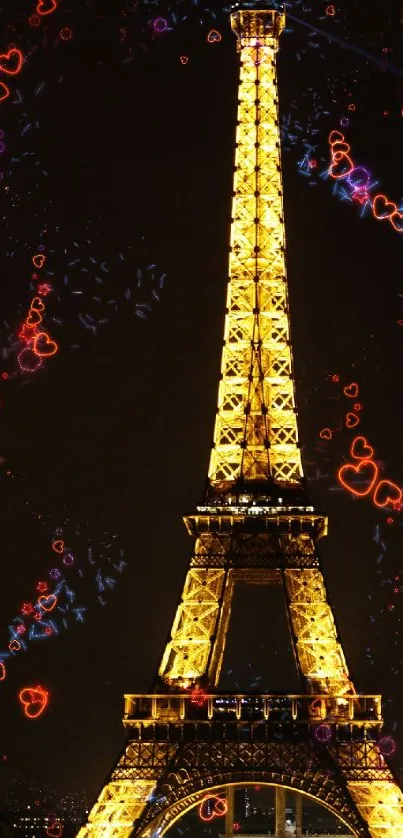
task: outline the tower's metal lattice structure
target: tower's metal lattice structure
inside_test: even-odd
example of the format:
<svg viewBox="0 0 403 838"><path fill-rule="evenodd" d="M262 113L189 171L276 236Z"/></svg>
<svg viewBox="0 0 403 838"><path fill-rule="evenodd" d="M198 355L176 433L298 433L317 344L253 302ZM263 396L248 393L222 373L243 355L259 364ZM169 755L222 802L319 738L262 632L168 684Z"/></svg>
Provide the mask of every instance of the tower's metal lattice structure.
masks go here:
<svg viewBox="0 0 403 838"><path fill-rule="evenodd" d="M326 531L327 519L308 505L304 491L295 402L287 289L276 58L284 17L276 10L239 7L230 15L240 54L240 74L228 292L217 411L205 503L183 520L196 543L169 640L162 658L156 686L149 695L125 695L127 743L79 834L80 838L151 838L163 835L176 819L202 799L207 790L256 782L284 786L314 798L338 815L355 835L376 838L403 838L403 795L379 748L382 726L381 696L357 696L351 681L315 546ZM300 695L223 695L217 691L234 586L239 581L254 584L280 584L283 588L296 661L302 684ZM194 701L195 689L204 691L203 699ZM321 725L320 741L315 735Z"/></svg>

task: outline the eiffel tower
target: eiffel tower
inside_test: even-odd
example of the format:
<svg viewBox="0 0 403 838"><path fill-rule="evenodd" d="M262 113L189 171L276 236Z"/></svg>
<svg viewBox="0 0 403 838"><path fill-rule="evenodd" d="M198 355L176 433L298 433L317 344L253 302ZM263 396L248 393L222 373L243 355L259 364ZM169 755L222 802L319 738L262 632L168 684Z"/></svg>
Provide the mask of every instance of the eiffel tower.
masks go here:
<svg viewBox="0 0 403 838"><path fill-rule="evenodd" d="M232 835L231 806L234 787L258 783L276 787L277 838L284 836L285 790L313 799L335 814L353 835L377 838L403 838L403 795L379 747L383 721L380 695L357 695L349 673L315 544L327 532L327 518L310 506L305 494L298 435L287 291L276 55L286 18L275 8L260 8L255 2L241 2L231 11L231 25L237 37L240 65L228 291L217 412L204 503L183 519L195 545L169 639L150 695L126 695L123 723L127 732L127 742L79 834L80 838L156 838L165 834L175 821L209 794L226 794L229 805L225 834ZM233 590L237 583L282 585L302 694L224 694L217 691L230 615Z"/></svg>

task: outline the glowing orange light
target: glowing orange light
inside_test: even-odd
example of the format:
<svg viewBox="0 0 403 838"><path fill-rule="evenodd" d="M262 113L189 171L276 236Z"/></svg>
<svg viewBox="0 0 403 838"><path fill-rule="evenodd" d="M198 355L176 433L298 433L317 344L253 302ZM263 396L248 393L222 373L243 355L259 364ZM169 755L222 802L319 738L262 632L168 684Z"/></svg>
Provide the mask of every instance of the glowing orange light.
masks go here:
<svg viewBox="0 0 403 838"><path fill-rule="evenodd" d="M30 719L38 718L44 711L48 703L49 695L45 689L39 685L35 687L26 687L21 690L18 697L23 708L25 716Z"/></svg>
<svg viewBox="0 0 403 838"><path fill-rule="evenodd" d="M39 0L39 1L36 7L36 11L38 15L44 16L50 14L56 10L57 4L56 0Z"/></svg>
<svg viewBox="0 0 403 838"><path fill-rule="evenodd" d="M206 822L214 820L217 817L221 817L225 815L228 809L226 799L222 798L215 795L207 795L202 801L199 807L199 815L201 819ZM206 811L207 806L209 801L214 801L214 805L210 812Z"/></svg>
<svg viewBox="0 0 403 838"><path fill-rule="evenodd" d="M338 374L334 374L330 377L331 379L331 381L335 383L339 382L340 378Z"/></svg>
<svg viewBox="0 0 403 838"><path fill-rule="evenodd" d="M359 411L363 408L362 407L361 403L357 402L358 403L355 403L353 407L354 407L354 411L358 412Z"/></svg>
<svg viewBox="0 0 403 838"><path fill-rule="evenodd" d="M187 56L180 56L180 62L184 65L186 65L187 64L189 59L188 58Z"/></svg>
<svg viewBox="0 0 403 838"><path fill-rule="evenodd" d="M395 203L389 201L386 195L381 194L377 194L373 199L372 208L374 217L380 220L384 220L389 218L393 213L397 211L397 207Z"/></svg>
<svg viewBox="0 0 403 838"><path fill-rule="evenodd" d="M30 309L30 310L25 321L25 325L29 328L32 328L38 325L43 319L41 315L38 311Z"/></svg>
<svg viewBox="0 0 403 838"><path fill-rule="evenodd" d="M398 504L402 501L403 493L400 487L388 480L381 480L376 487L373 498L374 504L381 508L391 505Z"/></svg>
<svg viewBox="0 0 403 838"><path fill-rule="evenodd" d="M215 29L211 29L207 36L207 41L210 43L217 43L221 41L222 37L219 31Z"/></svg>
<svg viewBox="0 0 403 838"><path fill-rule="evenodd" d="M63 553L63 552L65 548L65 544L63 540L59 539L52 542L52 549L56 552L60 554Z"/></svg>
<svg viewBox="0 0 403 838"><path fill-rule="evenodd" d="M353 458L361 460L362 459L370 460L373 457L374 451L364 436L357 436L353 441L351 446L350 453Z"/></svg>
<svg viewBox="0 0 403 838"><path fill-rule="evenodd" d="M352 103L348 106L348 110L354 112L356 109L356 107L354 103Z"/></svg>
<svg viewBox="0 0 403 838"><path fill-rule="evenodd" d="M397 209L389 218L389 220L396 232L403 232L403 213L400 213Z"/></svg>
<svg viewBox="0 0 403 838"><path fill-rule="evenodd" d="M10 94L10 91L6 84L0 81L0 102L1 102L7 99Z"/></svg>
<svg viewBox="0 0 403 838"><path fill-rule="evenodd" d="M327 15L330 16L334 16L336 12L334 5L329 5L325 10Z"/></svg>
<svg viewBox="0 0 403 838"><path fill-rule="evenodd" d="M330 440L332 437L332 432L330 428L326 427L322 429L321 430L319 434L320 438L326 440Z"/></svg>
<svg viewBox="0 0 403 838"><path fill-rule="evenodd" d="M18 640L14 638L8 645L8 648L12 651L18 651L21 649L21 645Z"/></svg>
<svg viewBox="0 0 403 838"><path fill-rule="evenodd" d="M41 299L40 297L34 297L31 302L30 308L35 311L41 312L44 311L45 307L44 303Z"/></svg>
<svg viewBox="0 0 403 838"><path fill-rule="evenodd" d="M356 464L349 463L340 468L337 475L338 479L342 486L352 494L358 497L364 497L370 493L376 482L378 475L378 467L374 461L365 459ZM356 488L352 482L356 476L363 477L366 481L364 487Z"/></svg>
<svg viewBox="0 0 403 838"><path fill-rule="evenodd" d="M344 387L343 391L344 395L348 397L349 398L356 398L358 394L359 390L359 386L356 382L352 382L352 383Z"/></svg>
<svg viewBox="0 0 403 838"><path fill-rule="evenodd" d="M54 594L50 594L47 596L42 595L38 599L38 604L44 611L49 612L53 610L56 607L58 599Z"/></svg>
<svg viewBox="0 0 403 838"><path fill-rule="evenodd" d="M8 52L4 54L0 54L0 71L1 71L9 75L14 75L18 74L21 69L23 61L23 55L21 51L17 48L11 48Z"/></svg>
<svg viewBox="0 0 403 838"><path fill-rule="evenodd" d="M346 416L346 420L345 423L347 428L351 429L355 427L359 424L360 420L358 416L354 413L350 412L348 412Z"/></svg>
<svg viewBox="0 0 403 838"><path fill-rule="evenodd" d="M38 253L33 256L32 261L36 268L40 269L41 268L42 268L46 260L46 256L42 253Z"/></svg>
<svg viewBox="0 0 403 838"><path fill-rule="evenodd" d="M329 135L328 140L329 144L332 145L336 142L341 142L345 141L345 138L343 134L338 130L332 130Z"/></svg>
<svg viewBox="0 0 403 838"><path fill-rule="evenodd" d="M33 350L36 355L41 358L44 357L50 357L56 354L58 350L58 344L50 338L46 332L39 332L36 336L33 345Z"/></svg>
<svg viewBox="0 0 403 838"><path fill-rule="evenodd" d="M0 681L1 681L5 680L6 676L6 670L4 662L0 660Z"/></svg>
<svg viewBox="0 0 403 838"><path fill-rule="evenodd" d="M355 168L353 163L350 157L346 154L340 151L336 151L332 156L332 162L329 168L328 172L330 176L334 179L339 179L346 178Z"/></svg>

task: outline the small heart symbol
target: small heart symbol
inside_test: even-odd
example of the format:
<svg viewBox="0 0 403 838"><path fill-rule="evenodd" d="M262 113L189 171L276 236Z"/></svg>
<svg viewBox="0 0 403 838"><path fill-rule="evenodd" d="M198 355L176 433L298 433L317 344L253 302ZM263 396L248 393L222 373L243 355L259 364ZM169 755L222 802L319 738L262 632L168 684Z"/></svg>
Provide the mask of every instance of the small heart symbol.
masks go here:
<svg viewBox="0 0 403 838"><path fill-rule="evenodd" d="M43 319L41 315L38 311L34 310L30 310L27 316L25 323L27 326L31 328L39 324L42 320Z"/></svg>
<svg viewBox="0 0 403 838"><path fill-rule="evenodd" d="M333 156L332 163L329 169L329 175L335 179L341 179L346 177L354 170L354 165L350 157L346 155L341 152L336 152Z"/></svg>
<svg viewBox="0 0 403 838"><path fill-rule="evenodd" d="M187 64L189 59L188 58L187 56L180 56L180 62L184 65L186 65Z"/></svg>
<svg viewBox="0 0 403 838"><path fill-rule="evenodd" d="M40 332L35 338L33 346L33 350L38 357L50 357L56 354L58 350L58 346L56 342L50 339L49 335L44 332Z"/></svg>
<svg viewBox="0 0 403 838"><path fill-rule="evenodd" d="M323 428L320 432L319 435L321 439L330 440L332 437L332 432L330 428L326 427L327 428Z"/></svg>
<svg viewBox="0 0 403 838"><path fill-rule="evenodd" d="M39 0L38 5L37 3L36 10L37 14L42 15L46 15L50 14L57 8L57 4L56 0Z"/></svg>
<svg viewBox="0 0 403 838"><path fill-rule="evenodd" d="M328 140L330 145L332 145L332 147L335 142L341 142L345 141L345 137L344 136L340 131L336 130L332 130L329 136Z"/></svg>
<svg viewBox="0 0 403 838"><path fill-rule="evenodd" d="M32 261L36 268L41 269L46 260L46 256L45 255L40 253L33 256Z"/></svg>
<svg viewBox="0 0 403 838"><path fill-rule="evenodd" d="M397 211L397 207L395 203L389 202L386 196L382 194L379 194L374 197L373 202L373 213L375 217L379 220L383 220L390 217L394 213Z"/></svg>
<svg viewBox="0 0 403 838"><path fill-rule="evenodd" d="M359 390L358 384L354 382L351 383L351 384L344 387L343 391L344 395L345 395L350 398L356 398L358 394Z"/></svg>
<svg viewBox="0 0 403 838"><path fill-rule="evenodd" d="M403 214L396 210L389 218L389 220L394 228L397 232L403 232Z"/></svg>
<svg viewBox="0 0 403 838"><path fill-rule="evenodd" d="M37 687L27 687L22 689L19 694L19 699L23 707L26 717L31 719L39 717L44 710L48 702L48 692L38 685Z"/></svg>
<svg viewBox="0 0 403 838"><path fill-rule="evenodd" d="M23 61L23 56L21 51L16 48L11 48L8 53L4 54L0 54L0 71L4 72L9 75L16 75L21 69Z"/></svg>
<svg viewBox="0 0 403 838"><path fill-rule="evenodd" d="M22 350L17 357L18 362L20 369L24 372L35 372L38 368L42 366L42 362L40 358L33 350L31 346L28 346Z"/></svg>
<svg viewBox="0 0 403 838"><path fill-rule="evenodd" d="M7 99L10 94L10 91L8 87L2 82L0 82L0 102L5 101L3 100Z"/></svg>
<svg viewBox="0 0 403 838"><path fill-rule="evenodd" d="M337 141L333 143L332 148L332 150L333 158L335 154L339 152L343 154L348 155L351 149L351 147L348 143L341 141Z"/></svg>
<svg viewBox="0 0 403 838"><path fill-rule="evenodd" d="M5 680L6 676L6 669L3 661L0 660L0 681L1 681Z"/></svg>
<svg viewBox="0 0 403 838"><path fill-rule="evenodd" d="M373 449L368 443L365 437L361 436L357 436L353 441L350 451L351 456L356 459L365 459L370 460L374 453Z"/></svg>
<svg viewBox="0 0 403 838"><path fill-rule="evenodd" d="M45 305L40 297L34 297L31 302L30 308L33 310L41 312L45 309Z"/></svg>
<svg viewBox="0 0 403 838"><path fill-rule="evenodd" d="M345 423L347 428L351 429L355 427L359 424L360 420L358 416L354 413L350 412L346 414L346 419Z"/></svg>
<svg viewBox="0 0 403 838"><path fill-rule="evenodd" d="M56 552L60 554L64 552L65 546L64 541L60 539L59 539L52 542L52 549Z"/></svg>
<svg viewBox="0 0 403 838"><path fill-rule="evenodd" d="M357 496L362 497L370 493L377 479L378 473L378 466L371 460L361 460L357 465L353 464L348 464L340 468L338 474L338 478L341 485L353 494ZM358 476L363 477L366 481L366 485L362 488L355 488L352 481Z"/></svg>
<svg viewBox="0 0 403 838"><path fill-rule="evenodd" d="M221 35L216 29L211 29L207 36L207 41L210 43L216 43L221 41L222 40L222 36Z"/></svg>
<svg viewBox="0 0 403 838"><path fill-rule="evenodd" d="M21 645L18 640L14 639L9 643L9 649L12 651L18 651L21 649Z"/></svg>
<svg viewBox="0 0 403 838"><path fill-rule="evenodd" d="M38 604L44 611L49 612L53 610L56 606L57 602L57 598L54 594L50 594L47 596L40 596L38 599Z"/></svg>
<svg viewBox="0 0 403 838"><path fill-rule="evenodd" d="M49 837L50 838L60 838L60 835L61 837L63 831L63 827L60 821L54 821L53 823L49 825L46 831L46 833Z"/></svg>
<svg viewBox="0 0 403 838"><path fill-rule="evenodd" d="M376 506L380 507L384 507L390 504L393 505L398 504L401 502L403 495L402 490L395 484L388 480L381 480L378 484L374 493L373 500Z"/></svg>

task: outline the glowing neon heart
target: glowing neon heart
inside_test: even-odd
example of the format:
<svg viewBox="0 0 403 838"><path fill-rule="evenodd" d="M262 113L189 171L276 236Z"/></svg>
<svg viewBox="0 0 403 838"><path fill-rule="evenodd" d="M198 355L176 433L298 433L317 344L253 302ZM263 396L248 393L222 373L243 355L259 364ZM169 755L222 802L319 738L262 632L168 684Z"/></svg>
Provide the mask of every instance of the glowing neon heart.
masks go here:
<svg viewBox="0 0 403 838"><path fill-rule="evenodd" d="M333 158L337 152L338 154L339 152L343 154L348 155L351 149L351 146L347 143L343 141L337 141L333 143L332 148L332 150Z"/></svg>
<svg viewBox="0 0 403 838"><path fill-rule="evenodd" d="M329 171L329 175L335 179L339 179L346 178L354 169L354 165L350 157L341 152L337 152L333 155L333 159Z"/></svg>
<svg viewBox="0 0 403 838"><path fill-rule="evenodd" d="M32 261L36 268L41 269L46 260L46 256L44 254L40 253L41 254L35 254L32 259Z"/></svg>
<svg viewBox="0 0 403 838"><path fill-rule="evenodd" d="M221 35L217 30L213 29L208 33L207 37L207 41L210 43L217 43L221 41L222 40L222 36Z"/></svg>
<svg viewBox="0 0 403 838"><path fill-rule="evenodd" d="M380 508L390 505L396 505L400 503L403 497L403 493L400 487L388 480L381 480L377 486L373 498L374 504Z"/></svg>
<svg viewBox="0 0 403 838"><path fill-rule="evenodd" d="M332 437L332 432L330 428L326 427L321 430L319 434L320 438L326 440L330 440Z"/></svg>
<svg viewBox="0 0 403 838"><path fill-rule="evenodd" d="M39 297L34 297L31 302L30 308L36 311L42 312L45 308L45 306L41 298Z"/></svg>
<svg viewBox="0 0 403 838"><path fill-rule="evenodd" d="M386 196L382 194L379 194L374 197L372 207L374 216L379 220L383 220L388 218L392 215L397 211L397 207L395 203L389 202Z"/></svg>
<svg viewBox="0 0 403 838"><path fill-rule="evenodd" d="M2 82L0 82L0 102L1 102L7 99L10 94L10 91L8 87Z"/></svg>
<svg viewBox="0 0 403 838"><path fill-rule="evenodd" d="M33 346L33 350L36 355L41 358L44 357L50 357L56 354L58 350L58 346L56 342L50 339L49 335L45 332L40 332L35 338Z"/></svg>
<svg viewBox="0 0 403 838"><path fill-rule="evenodd" d="M44 611L49 612L53 610L56 606L57 602L57 598L54 594L50 594L47 596L40 596L38 599L38 604Z"/></svg>
<svg viewBox="0 0 403 838"><path fill-rule="evenodd" d="M354 413L350 412L348 412L346 416L346 419L345 424L347 428L351 429L355 427L359 424L360 420L358 416Z"/></svg>
<svg viewBox="0 0 403 838"><path fill-rule="evenodd" d="M358 384L354 382L350 383L352 384L345 386L343 390L344 395L348 397L349 398L356 398L358 394L359 390Z"/></svg>
<svg viewBox="0 0 403 838"><path fill-rule="evenodd" d="M41 315L38 311L34 310L30 310L27 316L25 323L25 325L29 327L30 328L34 327L39 324L42 320L43 319Z"/></svg>
<svg viewBox="0 0 403 838"><path fill-rule="evenodd" d="M16 641L15 637L9 644L9 649L12 651L18 651L21 649L21 645L17 639Z"/></svg>
<svg viewBox="0 0 403 838"><path fill-rule="evenodd" d="M3 661L0 661L0 681L1 681L5 680L6 676L6 669Z"/></svg>
<svg viewBox="0 0 403 838"><path fill-rule="evenodd" d="M333 146L334 142L341 142L345 141L345 137L344 136L340 131L336 130L332 130L329 136L328 140L329 144Z"/></svg>
<svg viewBox="0 0 403 838"><path fill-rule="evenodd" d="M56 552L60 554L63 553L63 552L65 548L65 544L63 540L59 539L52 542L52 549Z"/></svg>
<svg viewBox="0 0 403 838"><path fill-rule="evenodd" d="M43 0L39 0L38 5L37 3L36 10L37 14L44 16L53 13L57 7L57 3L56 0Z"/></svg>
<svg viewBox="0 0 403 838"><path fill-rule="evenodd" d="M396 232L403 232L403 214L396 210L389 218L389 220Z"/></svg>
<svg viewBox="0 0 403 838"><path fill-rule="evenodd" d="M351 446L350 453L353 458L358 459L365 459L369 460L373 457L374 452L373 448L369 445L365 437L361 436L357 436L353 441Z"/></svg>
<svg viewBox="0 0 403 838"><path fill-rule="evenodd" d="M14 75L18 74L21 69L23 61L23 54L19 49L15 48L11 48L8 53L4 54L0 54L0 71L1 71L9 75Z"/></svg>
<svg viewBox="0 0 403 838"><path fill-rule="evenodd" d="M38 718L42 714L46 707L48 702L48 692L44 688L39 685L35 687L27 687L22 689L19 694L19 699L24 711L25 716L30 719Z"/></svg>
<svg viewBox="0 0 403 838"><path fill-rule="evenodd" d="M338 478L341 485L354 495L360 497L364 497L370 493L376 482L378 475L378 466L371 460L362 460L357 464L348 464L341 467L338 472ZM356 488L353 483L353 479L357 477L362 477L366 481L364 487Z"/></svg>
<svg viewBox="0 0 403 838"><path fill-rule="evenodd" d="M225 815L227 811L227 804L225 799L221 798L216 795L207 795L203 800L199 807L199 815L202 820L206 822L214 820L217 817L221 817ZM206 813L206 804L210 801L214 801L214 806L210 813L207 811Z"/></svg>

